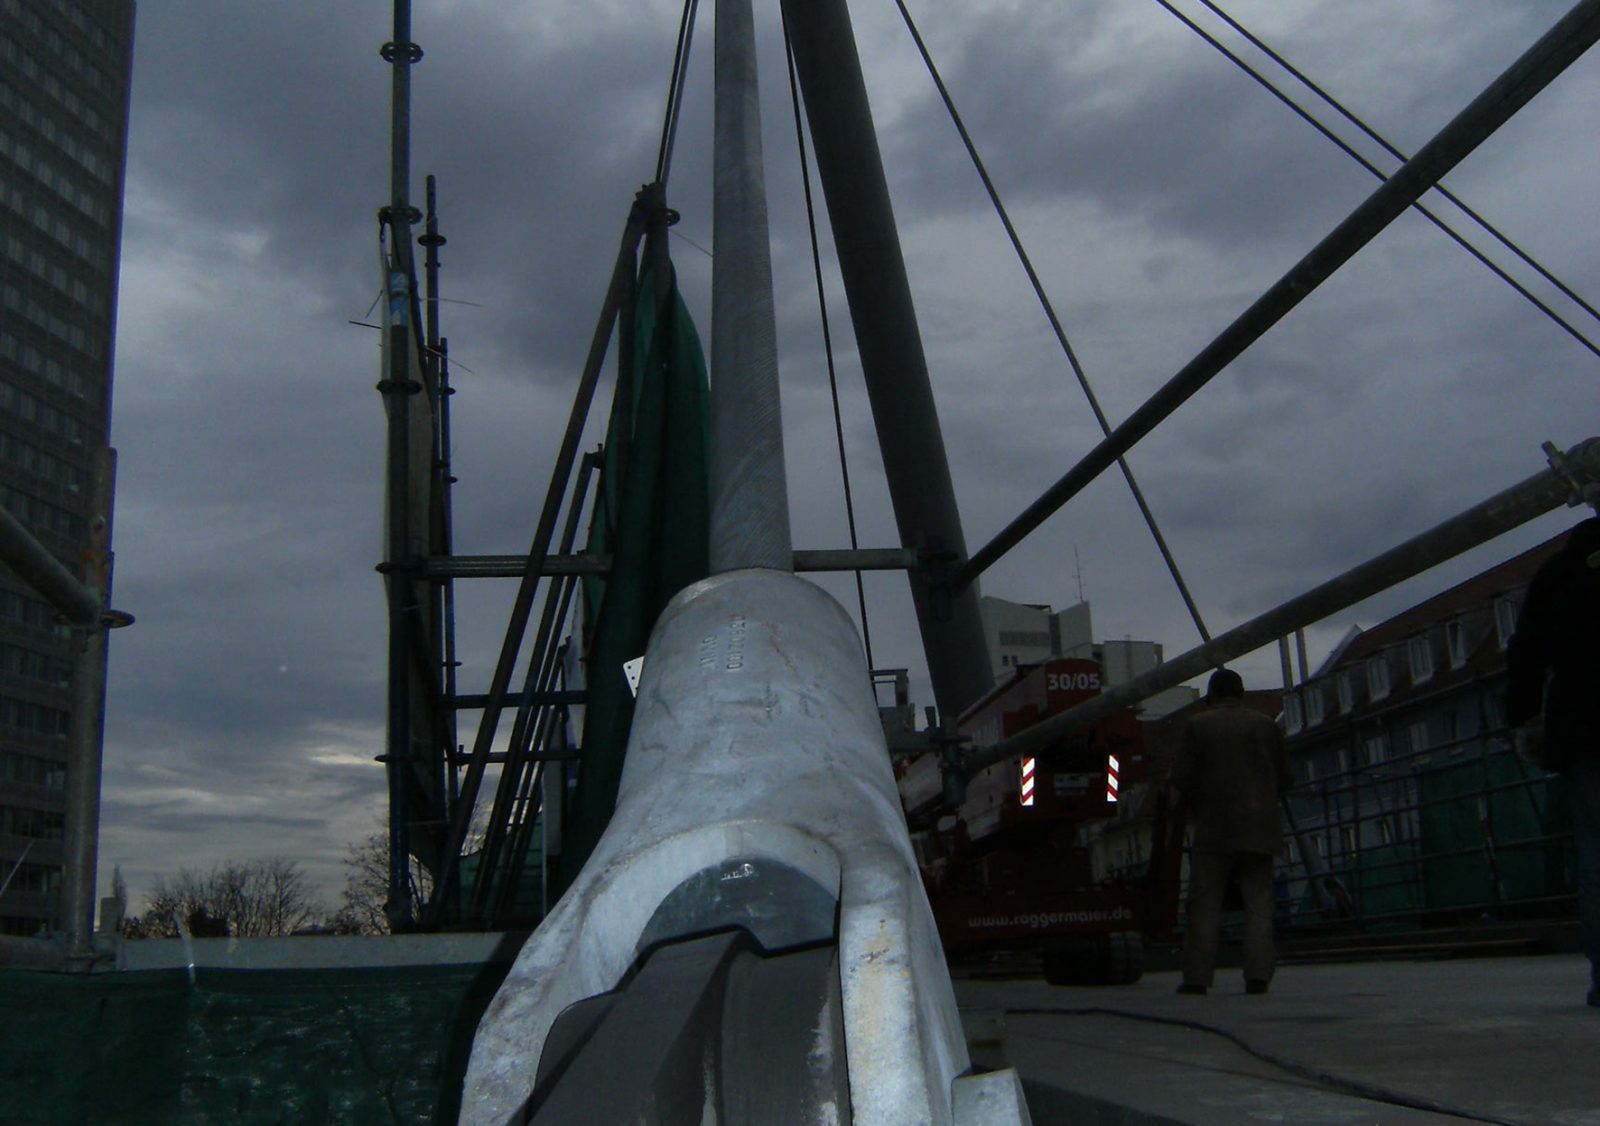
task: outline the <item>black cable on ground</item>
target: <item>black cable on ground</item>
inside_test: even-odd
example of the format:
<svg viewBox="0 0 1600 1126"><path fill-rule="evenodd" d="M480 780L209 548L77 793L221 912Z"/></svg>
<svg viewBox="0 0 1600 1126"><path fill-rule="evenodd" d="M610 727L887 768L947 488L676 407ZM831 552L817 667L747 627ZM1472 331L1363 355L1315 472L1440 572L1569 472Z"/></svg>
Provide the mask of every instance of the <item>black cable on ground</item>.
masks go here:
<svg viewBox="0 0 1600 1126"><path fill-rule="evenodd" d="M1040 279L946 86L903 0L896 0L896 4L954 125L957 130L1069 364L1105 437L1111 437L1111 428ZM1117 463L1186 607L1204 643L1210 643L1211 636L1125 457L1117 457Z"/></svg>
<svg viewBox="0 0 1600 1126"><path fill-rule="evenodd" d="M1388 176L1252 66L1178 9L1168 0L1154 0L1163 8L1270 93L1363 168L1381 181L1387 181ZM1411 205L1414 209L1589 351L1600 357L1600 347L1573 325L1419 201ZM1557 281L1559 287L1587 310L1588 305ZM1444 191L1435 184L1435 190Z"/></svg>
<svg viewBox="0 0 1600 1126"><path fill-rule="evenodd" d="M1216 1026L1193 1020L1142 1013L1105 1007L1094 1006L1077 1008L1032 1007L1003 1009L1006 1014L1035 1015L1106 1016L1182 1028L1214 1035L1228 1041L1255 1058L1297 1077L1333 1091L1372 1101L1500 1126L1521 1126L1513 1121L1480 1114L1420 1096L1415 1096L1334 1074L1278 1055L1257 1047L1237 1034Z"/></svg>
<svg viewBox="0 0 1600 1126"><path fill-rule="evenodd" d="M859 548L851 484L848 468L836 371L820 256L818 234L794 58L787 21L784 16L783 29L786 58L811 248L837 444L851 548L855 551ZM874 666L862 571L857 569L854 573L866 660L870 671Z"/></svg>

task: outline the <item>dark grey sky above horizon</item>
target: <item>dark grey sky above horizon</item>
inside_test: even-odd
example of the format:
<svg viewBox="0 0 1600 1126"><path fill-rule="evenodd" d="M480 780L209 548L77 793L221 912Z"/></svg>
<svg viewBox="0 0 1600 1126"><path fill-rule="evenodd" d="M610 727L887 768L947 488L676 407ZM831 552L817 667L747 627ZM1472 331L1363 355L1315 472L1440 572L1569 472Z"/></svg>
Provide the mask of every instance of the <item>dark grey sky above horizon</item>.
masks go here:
<svg viewBox="0 0 1600 1126"><path fill-rule="evenodd" d="M377 393L377 333L358 327L379 289L375 211L387 195L389 71L376 52L391 30L389 0L323 4L144 0L137 27L113 431L120 458L116 603L139 621L113 638L101 855L104 878L120 863L136 895L179 867L278 853L300 860L335 898L343 845L377 828L382 812L384 610L380 583L383 414ZM1566 446L1598 432L1596 359L1413 213L1402 218L1130 456L1213 632L1225 629L1540 470L1542 440ZM1149 0L1004 0L959 5L921 1L911 6L1113 424L1126 416L1374 189L1372 179ZM679 6L671 0L521 3L415 0L415 190L437 173L454 378L456 544L463 554L526 551L628 203L652 171ZM970 548L985 542L1099 438L1090 415L890 0L852 5ZM1568 9L1566 0L1235 1L1231 12L1408 151L1433 134ZM1600 100L1600 58L1586 55L1446 181L1592 302L1600 295L1593 109ZM790 486L797 547L842 547L847 538L775 4L757 4ZM1196 636L1119 477L1107 474L985 577L985 593L1060 606L1076 601L1075 552L1100 636L1152 639L1182 653ZM673 253L703 338L709 334L709 178L711 9L704 3L670 194L683 216ZM862 543L889 545L893 526L835 268L826 266ZM1367 625L1574 522L1559 512L1310 631L1314 660L1356 621ZM485 687L513 590L491 581L461 585L462 690ZM903 578L873 576L867 591L877 664L917 668L920 702L930 702ZM1275 651L1238 663L1252 685L1276 679ZM855 613L852 587L825 583Z"/></svg>

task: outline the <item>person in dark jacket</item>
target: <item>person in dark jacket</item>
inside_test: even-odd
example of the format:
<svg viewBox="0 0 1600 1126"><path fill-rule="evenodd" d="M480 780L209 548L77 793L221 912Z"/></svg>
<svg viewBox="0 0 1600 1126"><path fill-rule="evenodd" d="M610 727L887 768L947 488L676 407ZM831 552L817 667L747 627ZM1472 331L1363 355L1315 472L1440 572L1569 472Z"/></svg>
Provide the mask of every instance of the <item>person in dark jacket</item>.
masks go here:
<svg viewBox="0 0 1600 1126"><path fill-rule="evenodd" d="M1271 718L1245 707L1243 679L1233 670L1219 669L1209 681L1205 708L1190 718L1182 728L1170 785L1187 801L1194 834L1180 992L1204 994L1213 981L1224 894L1230 880L1238 881L1245 911L1244 972L1247 993L1266 993L1274 971L1273 860L1284 846L1278 805L1291 780L1282 730Z"/></svg>
<svg viewBox="0 0 1600 1126"><path fill-rule="evenodd" d="M1578 865L1578 892L1581 941L1592 971L1587 1003L1600 1008L1600 518L1589 518L1573 528L1561 549L1538 569L1529 583L1508 650L1507 719L1526 735L1542 736L1541 763L1564 776L1571 799Z"/></svg>

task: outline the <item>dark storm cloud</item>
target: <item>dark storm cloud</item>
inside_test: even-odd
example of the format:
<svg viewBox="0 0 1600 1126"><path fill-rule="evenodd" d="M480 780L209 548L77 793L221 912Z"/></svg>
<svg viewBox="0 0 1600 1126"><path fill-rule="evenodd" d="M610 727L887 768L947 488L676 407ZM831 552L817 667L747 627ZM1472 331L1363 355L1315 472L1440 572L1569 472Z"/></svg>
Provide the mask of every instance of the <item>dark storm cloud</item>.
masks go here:
<svg viewBox="0 0 1600 1126"><path fill-rule="evenodd" d="M384 36L373 5L241 5L169 4L144 6L139 13L130 159L132 173L169 206L191 214L202 229L261 231L267 240L268 266L325 292L347 282L364 263L351 254L374 226L359 222L375 215L386 150L382 132L387 100L375 47Z"/></svg>
<svg viewBox="0 0 1600 1126"><path fill-rule="evenodd" d="M172 799L141 804L136 812L150 823L150 832L169 834L179 838L214 837L226 830L238 819L238 813L228 811L206 812L193 808L192 804L181 800ZM251 818L261 829L274 833L291 834L324 828L324 820L319 817L255 812ZM122 802L114 799L107 803L107 811L113 815L132 813ZM198 864L204 866L206 859L196 856Z"/></svg>
<svg viewBox="0 0 1600 1126"><path fill-rule="evenodd" d="M1036 11L1014 9L982 20L974 34L947 43L941 70L971 134L1010 204L1069 198L1086 199L1111 212L1131 211L1174 232L1230 248L1245 240L1258 246L1284 234L1301 234L1356 202L1372 183L1313 135L1284 129L1289 111L1261 95L1254 84L1200 45L1156 39L1160 52L1121 54L1113 64L1081 65L1104 51L1099 39L1075 23L1103 21L1103 12L1073 12L1043 21ZM962 209L974 205L974 178L941 102L930 92L906 115L894 137L892 157L922 204Z"/></svg>
<svg viewBox="0 0 1600 1126"><path fill-rule="evenodd" d="M420 205L423 172L439 176L441 221L451 241L445 255L447 294L489 305L473 348L492 366L525 377L572 359L551 349L575 316L592 316L633 191L653 163L660 99L671 57L671 26L645 19L611 19L596 38L554 39L515 28L515 13L444 13L419 4L412 31L427 53L413 72L413 202ZM264 239L258 267L292 280L357 319L377 288L375 213L388 194L389 81L376 47L386 36L386 4L356 5L170 5L141 12L132 168L143 189L191 215L203 230L259 231Z"/></svg>
<svg viewBox="0 0 1600 1126"><path fill-rule="evenodd" d="M303 859L336 892L343 843L370 832L382 803L383 605L380 581L383 418L375 383L378 334L354 327L379 289L375 212L388 193L388 0L355 4L146 4L140 7L113 440L120 449L117 600L140 619L113 640L103 856L135 884L204 860L285 852ZM1574 441L1592 431L1595 363L1435 233L1404 219L1136 449L1131 460L1215 631L1283 600L1538 469L1538 440ZM1127 415L1366 195L1374 183L1150 3L917 5L930 44L1029 246L1113 423ZM414 199L427 172L438 173L446 297L455 379L457 551L525 551L630 199L652 171L678 4L513 5L417 2L413 32L428 54L414 72ZM1097 441L1100 435L891 9L855 15L969 546L990 536ZM1456 4L1241 3L1237 12L1407 146L1423 142L1560 14L1565 3L1477 6L1466 20ZM847 537L778 21L761 5L763 116L796 545L840 548ZM1179 653L1195 634L1116 475L1099 480L983 580L987 593L1061 605L1075 598L1077 555L1101 635L1147 637ZM1592 295L1600 287L1594 229L1579 203L1597 171L1582 145L1598 69L1587 59L1458 171L1460 187ZM683 217L672 246L685 296L708 342L710 248L710 7L704 5L669 195ZM823 208L818 217L861 543L888 546L895 530ZM877 664L913 666L919 703L930 701L903 578L873 574L866 583ZM462 585L463 690L485 688L513 589L503 582ZM1427 581L1440 584L1558 530L1557 515ZM1431 591L1415 583L1359 609L1365 623ZM1277 675L1271 653L1245 670L1255 684ZM853 581L820 580L855 613ZM1331 645L1350 618L1312 633Z"/></svg>

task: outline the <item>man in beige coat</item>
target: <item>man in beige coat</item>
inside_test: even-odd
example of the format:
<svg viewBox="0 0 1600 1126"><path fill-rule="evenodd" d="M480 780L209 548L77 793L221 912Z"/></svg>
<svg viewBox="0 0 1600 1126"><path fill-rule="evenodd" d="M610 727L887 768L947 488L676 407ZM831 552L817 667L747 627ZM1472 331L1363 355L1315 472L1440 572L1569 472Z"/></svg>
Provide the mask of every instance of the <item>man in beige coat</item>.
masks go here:
<svg viewBox="0 0 1600 1126"><path fill-rule="evenodd" d="M1172 787L1187 800L1193 836L1181 993L1205 994L1213 979L1224 894L1231 878L1238 881L1244 904L1244 974L1247 993L1266 993L1275 963L1273 927L1273 861L1284 845L1278 806L1291 781L1282 730L1271 718L1244 706L1244 684L1238 673L1221 668L1210 678L1206 700L1208 706L1190 718L1182 729L1171 778Z"/></svg>

